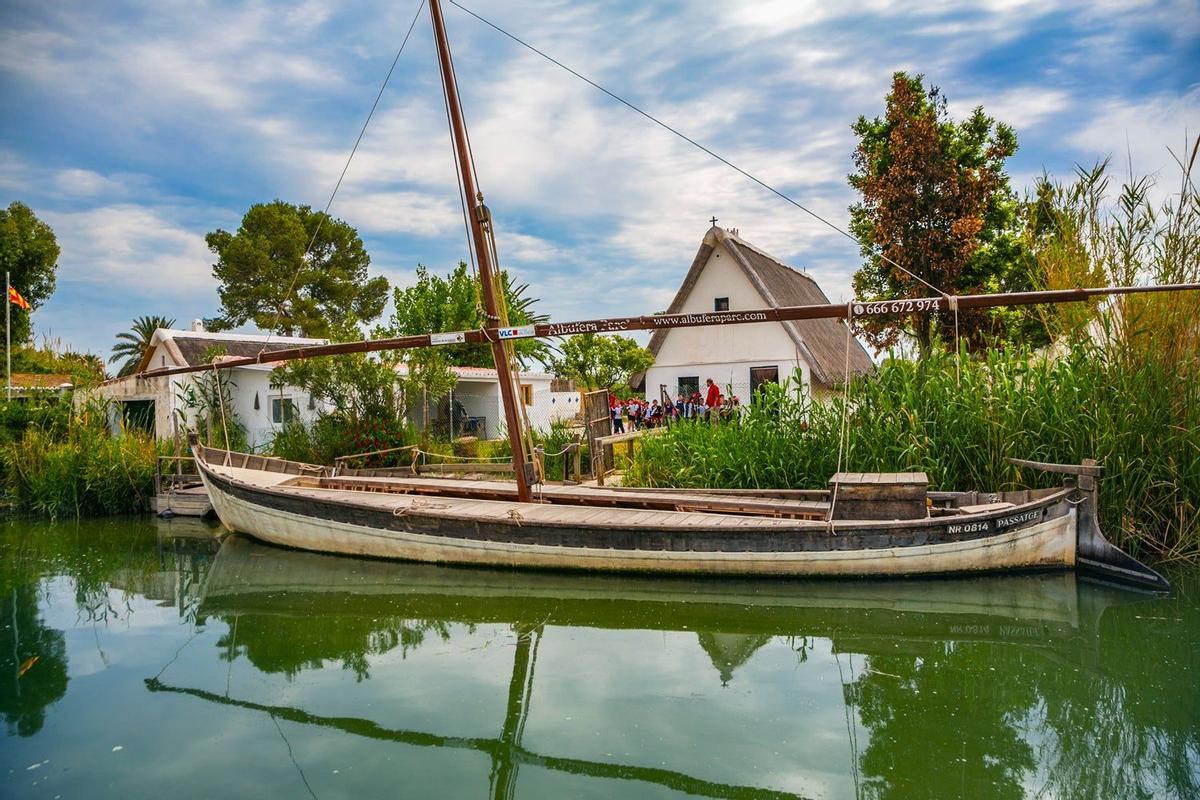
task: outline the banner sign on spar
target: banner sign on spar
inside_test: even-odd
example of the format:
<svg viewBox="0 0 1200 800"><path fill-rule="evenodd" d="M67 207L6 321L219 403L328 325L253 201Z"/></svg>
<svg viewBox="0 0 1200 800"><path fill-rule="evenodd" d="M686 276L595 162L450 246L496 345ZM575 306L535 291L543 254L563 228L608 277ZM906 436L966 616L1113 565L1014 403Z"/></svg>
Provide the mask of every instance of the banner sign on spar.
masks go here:
<svg viewBox="0 0 1200 800"><path fill-rule="evenodd" d="M534 337L536 335L535 326L527 326L503 328L498 329L498 335L500 339L510 339Z"/></svg>
<svg viewBox="0 0 1200 800"><path fill-rule="evenodd" d="M430 345L443 345L465 343L465 332L434 333L430 334Z"/></svg>

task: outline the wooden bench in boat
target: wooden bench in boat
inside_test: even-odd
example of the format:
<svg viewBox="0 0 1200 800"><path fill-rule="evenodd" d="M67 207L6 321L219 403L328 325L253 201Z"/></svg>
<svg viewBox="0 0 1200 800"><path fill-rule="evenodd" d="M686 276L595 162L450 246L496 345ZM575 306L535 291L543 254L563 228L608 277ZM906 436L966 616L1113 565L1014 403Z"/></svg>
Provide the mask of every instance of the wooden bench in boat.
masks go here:
<svg viewBox="0 0 1200 800"><path fill-rule="evenodd" d="M927 516L928 477L924 472L880 473L839 472L829 480L831 495L836 498L832 510L832 518L838 520L870 520L919 519Z"/></svg>

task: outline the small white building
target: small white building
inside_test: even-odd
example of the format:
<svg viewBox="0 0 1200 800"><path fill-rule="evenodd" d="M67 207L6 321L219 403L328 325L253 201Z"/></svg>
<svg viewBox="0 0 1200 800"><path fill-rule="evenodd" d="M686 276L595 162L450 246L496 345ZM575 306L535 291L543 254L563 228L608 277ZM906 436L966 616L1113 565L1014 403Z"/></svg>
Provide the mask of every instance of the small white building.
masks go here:
<svg viewBox="0 0 1200 800"><path fill-rule="evenodd" d="M188 403L189 388L201 373L166 376L146 376L148 370L212 363L212 359L251 357L267 352L304 345L328 343L323 339L208 332L197 321L189 331L162 329L155 331L148 348L134 374L105 381L90 395L111 401L113 421L143 428L161 439L181 434L196 424L198 411ZM248 443L256 449L264 449L285 422L296 420L309 423L317 417L318 409L307 393L298 387L272 386L271 377L275 364L261 363L222 371L222 380L228 382L232 414L245 429Z"/></svg>
<svg viewBox="0 0 1200 800"><path fill-rule="evenodd" d="M469 435L484 439L502 438L505 434L505 419L498 375L496 369L472 367L450 367L457 379L455 386L445 397L429 402L429 424L436 434L452 436ZM553 391L553 376L545 373L522 372L518 374L520 399L532 428L546 430L555 422L573 419L580 412L580 394L576 391ZM407 404L407 417L419 431L423 428L424 404L420 397L412 397ZM402 365L397 370L403 374L406 368ZM451 407L458 409L451 415Z"/></svg>
<svg viewBox="0 0 1200 800"><path fill-rule="evenodd" d="M816 394L842 384L845 371L847 339L845 322L833 319L756 323L717 327L678 328L654 331L648 346L656 360L643 376L646 399L657 399L664 390L673 399L681 392L705 392L705 380L711 378L725 394L731 389L745 403L759 385L769 382L781 383L798 370L806 386ZM727 230L714 226L708 231L667 313L693 314L827 303L829 299L811 277L790 267ZM850 376L871 372L875 365L856 337L849 338Z"/></svg>

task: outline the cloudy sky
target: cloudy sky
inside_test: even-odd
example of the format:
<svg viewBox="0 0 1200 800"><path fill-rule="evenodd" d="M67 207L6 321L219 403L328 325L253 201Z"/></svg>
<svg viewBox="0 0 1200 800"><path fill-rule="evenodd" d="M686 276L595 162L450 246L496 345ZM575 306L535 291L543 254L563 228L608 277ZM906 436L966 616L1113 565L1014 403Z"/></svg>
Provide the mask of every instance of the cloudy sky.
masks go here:
<svg viewBox="0 0 1200 800"><path fill-rule="evenodd" d="M0 7L0 202L24 201L55 229L62 249L56 295L34 316L35 329L74 347L104 354L133 316L157 312L185 322L218 310L205 232L236 228L248 205L274 198L323 207L419 0L323 2L1 2ZM1195 2L1012 0L954 3L655 0L463 0L464 4L607 86L843 226L852 196L845 182L854 142L849 126L859 114L878 115L893 70L920 71L945 91L959 116L978 104L1017 129L1022 148L1010 165L1016 188L1044 170L1060 176L1109 155L1136 172L1172 176L1169 151L1200 131L1200 6ZM497 219L500 255L555 319L655 312L667 306L713 215L764 249L815 275L833 300L844 299L859 258L852 243L581 82L447 4L446 14L483 189ZM424 12L331 211L360 230L377 273L404 284L418 262L443 271L465 256L465 242L428 21Z"/></svg>

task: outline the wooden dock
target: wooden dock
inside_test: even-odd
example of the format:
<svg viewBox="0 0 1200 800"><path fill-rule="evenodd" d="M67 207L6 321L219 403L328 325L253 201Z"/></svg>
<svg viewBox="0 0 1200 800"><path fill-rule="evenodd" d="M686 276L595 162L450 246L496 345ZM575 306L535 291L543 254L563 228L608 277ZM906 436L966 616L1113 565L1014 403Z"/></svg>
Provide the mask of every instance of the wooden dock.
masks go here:
<svg viewBox="0 0 1200 800"><path fill-rule="evenodd" d="M177 516L203 517L213 513L213 508L206 490L202 485L182 488L156 495L151 499L151 510L158 515L168 511Z"/></svg>
<svg viewBox="0 0 1200 800"><path fill-rule="evenodd" d="M203 517L214 513L212 505L198 473L194 471L195 465L190 456L161 456L156 464L155 487L155 494L151 501L151 510L157 514L171 513L176 516Z"/></svg>

